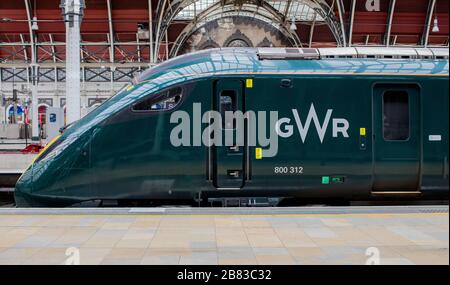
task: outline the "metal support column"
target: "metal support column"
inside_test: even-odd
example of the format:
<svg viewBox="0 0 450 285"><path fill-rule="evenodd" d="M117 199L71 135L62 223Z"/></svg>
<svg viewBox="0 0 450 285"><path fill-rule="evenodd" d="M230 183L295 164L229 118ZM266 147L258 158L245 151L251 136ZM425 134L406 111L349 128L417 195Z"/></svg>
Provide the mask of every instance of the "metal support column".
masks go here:
<svg viewBox="0 0 450 285"><path fill-rule="evenodd" d="M32 140L35 141L39 140L40 134L39 130L38 101L38 93L37 89L39 77L39 66L36 64L31 64L31 82L32 104L31 108L32 112Z"/></svg>
<svg viewBox="0 0 450 285"><path fill-rule="evenodd" d="M344 5L342 1L343 0L337 0L337 5L339 16L339 18L341 29L343 41L343 46L346 47L347 47L347 39L345 30L344 15L345 11L344 10Z"/></svg>
<svg viewBox="0 0 450 285"><path fill-rule="evenodd" d="M112 11L111 0L107 0L108 17L109 29L109 34L110 52L110 61L112 64L115 60L115 46L114 41L115 43L114 36L113 22L112 15Z"/></svg>
<svg viewBox="0 0 450 285"><path fill-rule="evenodd" d="M392 28L393 18L395 10L396 4L396 0L391 0L391 2L388 15L388 19L385 36L385 43L386 47L389 47L391 44L391 38Z"/></svg>
<svg viewBox="0 0 450 285"><path fill-rule="evenodd" d="M314 14L314 16L312 24L310 28L309 41L309 48L313 47L312 46L313 39L315 26L316 24L316 20L317 14Z"/></svg>
<svg viewBox="0 0 450 285"><path fill-rule="evenodd" d="M350 20L350 24L348 36L348 46L351 47L353 43L353 32L354 22L356 6L356 1L358 0L352 0L351 3L351 9Z"/></svg>
<svg viewBox="0 0 450 285"><path fill-rule="evenodd" d="M81 115L80 76L80 26L83 14L84 6L84 0L62 0L61 4L62 12L65 20L66 30L66 100L67 124L69 124L80 119Z"/></svg>
<svg viewBox="0 0 450 285"><path fill-rule="evenodd" d="M154 48L153 25L153 15L152 0L148 0L149 19L149 46L150 50L149 55L149 61L151 65L154 61Z"/></svg>
<svg viewBox="0 0 450 285"><path fill-rule="evenodd" d="M38 72L37 55L36 37L37 23L35 23L31 13L31 5L29 0L24 0L27 13L28 23L30 36L31 62L30 60L31 74L31 85L30 87L32 96L31 97L32 104L31 108L32 132L32 140L36 141L39 140L39 129L38 106L38 94L37 89L39 74Z"/></svg>
<svg viewBox="0 0 450 285"><path fill-rule="evenodd" d="M420 43L422 45L425 47L427 47L429 43L429 37L432 24L432 20L434 11L436 6L436 0L430 0L429 2L426 20L424 27L423 35L422 35Z"/></svg>

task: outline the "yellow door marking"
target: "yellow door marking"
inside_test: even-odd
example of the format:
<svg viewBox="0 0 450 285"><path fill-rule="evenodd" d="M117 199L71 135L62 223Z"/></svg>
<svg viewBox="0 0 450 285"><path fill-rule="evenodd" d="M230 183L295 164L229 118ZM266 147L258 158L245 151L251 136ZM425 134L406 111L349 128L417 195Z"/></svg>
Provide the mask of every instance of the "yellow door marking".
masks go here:
<svg viewBox="0 0 450 285"><path fill-rule="evenodd" d="M263 155L262 150L262 148L256 148L256 155L255 153L256 159L260 160L261 158L262 160Z"/></svg>
<svg viewBox="0 0 450 285"><path fill-rule="evenodd" d="M250 88L249 89L253 88L253 79L246 79L246 88Z"/></svg>
<svg viewBox="0 0 450 285"><path fill-rule="evenodd" d="M360 128L360 136L366 136L366 128Z"/></svg>

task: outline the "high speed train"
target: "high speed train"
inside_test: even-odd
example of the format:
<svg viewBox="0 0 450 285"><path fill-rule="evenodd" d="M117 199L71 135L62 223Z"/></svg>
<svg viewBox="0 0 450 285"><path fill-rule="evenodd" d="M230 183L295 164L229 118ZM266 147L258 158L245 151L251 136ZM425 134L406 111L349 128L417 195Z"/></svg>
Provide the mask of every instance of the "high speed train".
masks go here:
<svg viewBox="0 0 450 285"><path fill-rule="evenodd" d="M281 48L261 48L257 49L215 49L197 52L172 59L143 72L131 83L92 112L73 124L47 145L16 183L15 200L18 207L66 207L96 201L101 205L144 202L176 204L183 200L202 204L213 201L237 199L248 207L264 201L280 201L291 198L299 199L320 198L363 199L382 196L448 197L449 187L449 72L448 49L408 48L345 48L323 49Z"/></svg>

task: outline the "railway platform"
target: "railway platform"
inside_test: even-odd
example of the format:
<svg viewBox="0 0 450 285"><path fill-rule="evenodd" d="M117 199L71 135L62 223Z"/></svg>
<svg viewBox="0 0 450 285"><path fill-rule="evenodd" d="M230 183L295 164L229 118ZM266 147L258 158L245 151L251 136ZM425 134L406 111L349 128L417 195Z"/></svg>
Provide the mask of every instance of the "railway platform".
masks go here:
<svg viewBox="0 0 450 285"><path fill-rule="evenodd" d="M156 264L181 265L204 264L209 265L274 264L449 264L449 206L371 206L367 207L307 207L285 208L126 208L30 209L0 208L0 264L70 264L77 256L75 264Z"/></svg>

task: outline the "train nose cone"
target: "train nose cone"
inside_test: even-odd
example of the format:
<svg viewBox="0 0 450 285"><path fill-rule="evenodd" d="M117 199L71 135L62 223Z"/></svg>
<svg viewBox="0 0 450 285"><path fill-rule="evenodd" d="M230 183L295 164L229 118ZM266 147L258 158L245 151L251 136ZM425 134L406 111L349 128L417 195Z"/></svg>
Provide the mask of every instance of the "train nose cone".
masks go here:
<svg viewBox="0 0 450 285"><path fill-rule="evenodd" d="M15 188L14 197L15 195L15 202L17 207L31 207L32 205L30 197L32 190L32 173L31 166L20 178L17 182Z"/></svg>

